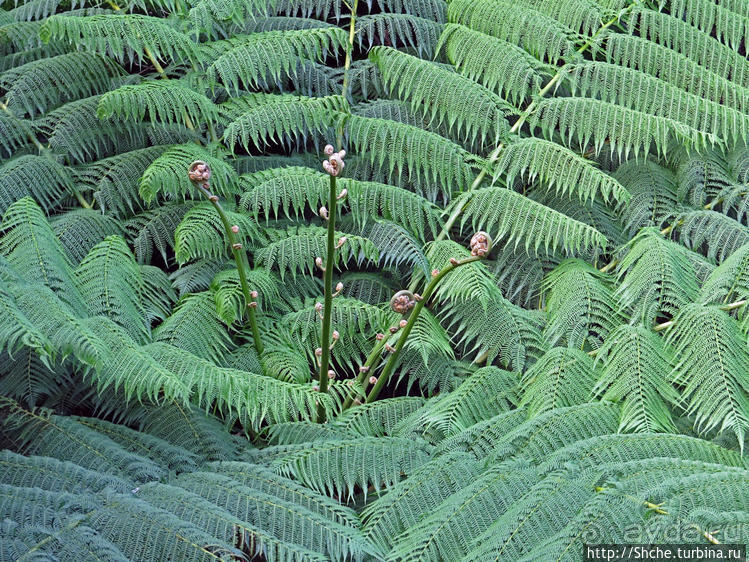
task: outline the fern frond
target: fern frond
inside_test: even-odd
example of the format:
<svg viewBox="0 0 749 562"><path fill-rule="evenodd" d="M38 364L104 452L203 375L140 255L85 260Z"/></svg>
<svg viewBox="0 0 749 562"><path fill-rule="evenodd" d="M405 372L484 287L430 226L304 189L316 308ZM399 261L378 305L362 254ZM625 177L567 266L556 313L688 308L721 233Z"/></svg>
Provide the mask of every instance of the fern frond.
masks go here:
<svg viewBox="0 0 749 562"><path fill-rule="evenodd" d="M152 259L154 248L158 251L165 263L170 260L166 252L174 247L174 233L182 218L193 205L177 203L157 207L152 210L137 215L125 223L129 242L133 249L139 263L149 263Z"/></svg>
<svg viewBox="0 0 749 562"><path fill-rule="evenodd" d="M389 44L395 47L409 47L415 50L419 56L432 57L436 50L436 46L443 26L440 22L411 14L393 13L383 13L361 16L356 21L358 47L363 49L371 50L373 46L385 44L385 37Z"/></svg>
<svg viewBox="0 0 749 562"><path fill-rule="evenodd" d="M226 510L233 515L258 527L284 544L302 546L308 551L324 553L332 559L358 558L368 551L373 553L371 546L366 543L358 529L343 526L303 507L258 490L246 487L224 475L207 473L196 473L184 476L179 482L180 486L204 498ZM312 560L324 560L326 557L317 557ZM296 557L290 559L301 559Z"/></svg>
<svg viewBox="0 0 749 562"><path fill-rule="evenodd" d="M568 254L598 248L605 248L609 243L600 232L551 208L536 202L512 190L497 186L475 189L462 195L453 204L464 209L461 224L462 228L469 220L474 230L484 230L490 233L494 240L504 240L508 243L514 242L516 248L524 239L524 247L527 253L531 248L537 254L542 245L545 252L560 249Z"/></svg>
<svg viewBox="0 0 749 562"><path fill-rule="evenodd" d="M639 36L683 54L700 65L745 88L749 86L749 63L742 55L715 39L708 33L704 33L678 17L640 7L636 7L631 14L629 22L630 33L637 32Z"/></svg>
<svg viewBox="0 0 749 562"><path fill-rule="evenodd" d="M615 431L619 414L618 406L607 403L584 403L578 405L546 411L528 420L503 436L495 443L489 458L494 462L505 461L511 458L522 457L539 462L554 456L554 451L562 450L571 444L595 436L605 436Z"/></svg>
<svg viewBox="0 0 749 562"><path fill-rule="evenodd" d="M603 362L602 374L593 392L602 399L622 403L618 432L653 432L658 431L677 432L668 406L677 403L679 396L667 377L672 367L672 356L661 338L649 329L641 325L622 325L614 331L599 350L595 360Z"/></svg>
<svg viewBox="0 0 749 562"><path fill-rule="evenodd" d="M437 207L422 197L399 188L373 182L360 182L351 180L345 183L349 193L348 203L354 220L359 224L365 226L371 216L378 216L406 227L412 234L422 240L427 236L436 234Z"/></svg>
<svg viewBox="0 0 749 562"><path fill-rule="evenodd" d="M204 160L211 168L211 189L214 193L225 196L237 191L237 174L227 163L204 148L192 143L173 146L152 162L144 171L139 184L139 191L142 198L148 203L152 202L157 196L163 193L166 197L188 199L190 195L197 193L189 179L186 171L194 160Z"/></svg>
<svg viewBox="0 0 749 562"><path fill-rule="evenodd" d="M682 54L676 51L636 36L623 34L611 34L606 37L605 53L607 62L647 73L672 85L703 98L720 103L741 112L746 113L749 108L749 90L721 75L715 73Z"/></svg>
<svg viewBox="0 0 749 562"><path fill-rule="evenodd" d="M659 314L674 315L684 306L696 299L698 292L698 286L693 267L683 248L674 242L665 239L655 229L645 228L627 244L628 251L619 263L619 274L621 282L616 294L623 308L631 310L631 318L640 318L646 325L652 322Z"/></svg>
<svg viewBox="0 0 749 562"><path fill-rule="evenodd" d="M475 479L472 483L451 495L419 522L409 528L395 540L393 547L388 554L388 559L413 562L420 560L457 560L461 558L471 540L485 529L531 486L536 479L535 471L523 464L502 464L493 466Z"/></svg>
<svg viewBox="0 0 749 562"><path fill-rule="evenodd" d="M61 461L51 457L23 456L7 450L0 452L0 464L3 468L2 483L8 485L17 487L36 488L51 491L75 493L95 493L106 489L110 489L116 492L125 492L132 489L132 482L113 475L86 469L69 461Z"/></svg>
<svg viewBox="0 0 749 562"><path fill-rule="evenodd" d="M592 390L597 378L592 358L584 352L577 349L559 347L551 349L540 358L523 374L523 392L520 406L527 406L528 416L532 417L551 410L582 404L590 400Z"/></svg>
<svg viewBox="0 0 749 562"><path fill-rule="evenodd" d="M452 0L448 5L447 19L451 23L458 23L472 29L492 36L518 46L540 61L547 61L552 64L556 64L561 60L573 60L578 57L574 45L575 34L571 30L550 17L535 10L531 7L501 0L494 0L482 2L473 2L469 0Z"/></svg>
<svg viewBox="0 0 749 562"><path fill-rule="evenodd" d="M96 116L96 108L101 96L94 96L70 102L52 111L46 113L40 121L40 129L46 136L51 148L57 153L63 154L73 162L83 163L94 159L98 159L147 146L151 139L153 130L148 124L121 122L115 119L103 123ZM170 141L179 139L178 135L171 135Z"/></svg>
<svg viewBox="0 0 749 562"><path fill-rule="evenodd" d="M681 223L678 230L680 242L687 247L696 251L705 247L707 258L721 262L743 245L749 243L749 228L734 219L716 211L703 209L684 213L678 217Z"/></svg>
<svg viewBox="0 0 749 562"><path fill-rule="evenodd" d="M461 191L469 186L473 177L473 163L476 158L456 144L434 133L428 132L413 126L382 119L369 118L352 115L343 118L352 149L359 153L378 169L397 179L399 183L404 174L408 180L413 177L427 182L438 183L446 194Z"/></svg>
<svg viewBox="0 0 749 562"><path fill-rule="evenodd" d="M382 437L393 434L394 430L403 419L416 411L426 403L423 398L418 397L402 396L359 405L355 408L347 409L335 419L335 426L358 434L367 437Z"/></svg>
<svg viewBox="0 0 749 562"><path fill-rule="evenodd" d="M11 205L22 198L31 196L48 214L53 208L57 207L66 196L75 193L75 186L69 170L54 160L42 156L24 155L8 161L0 167L0 211L4 213Z"/></svg>
<svg viewBox="0 0 749 562"><path fill-rule="evenodd" d="M610 146L609 153L621 158L629 158L631 152L637 158L641 153L646 156L652 148L659 154L665 154L672 138L688 146L698 148L719 142L718 138L710 132L700 131L668 118L638 111L596 99L569 97L544 99L538 104L537 109L529 121L532 129L540 128L547 138L551 138L557 128L565 144L585 151L592 142L595 153L599 155L607 142Z"/></svg>
<svg viewBox="0 0 749 562"><path fill-rule="evenodd" d="M157 60L178 63L185 61L195 62L199 60L198 47L193 41L160 18L142 15L128 14L106 14L86 16L75 16L59 14L50 17L45 21L40 31L40 35L43 41L57 41L74 45L99 54L109 56L121 63L142 63L148 50Z"/></svg>
<svg viewBox="0 0 749 562"><path fill-rule="evenodd" d="M393 437L363 437L353 440L316 442L313 449L303 446L294 446L279 458L270 462L270 467L279 473L299 479L307 486L324 494L353 498L355 488L360 490L366 495L370 484L376 490L393 485L400 480L402 474L410 474L428 460L428 449L427 443Z"/></svg>
<svg viewBox="0 0 749 562"><path fill-rule="evenodd" d="M121 224L114 218L92 209L77 208L53 217L51 223L57 237L74 264L79 264L90 250L109 235L122 235L124 231Z"/></svg>
<svg viewBox="0 0 749 562"><path fill-rule="evenodd" d="M410 474L408 478L396 484L364 509L361 514L365 537L385 551L393 547L393 542L402 532L418 523L424 514L428 514L454 493L469 485L472 480L480 476L480 465L469 455L460 452L446 454L429 461Z"/></svg>
<svg viewBox="0 0 749 562"><path fill-rule="evenodd" d="M114 116L122 120L142 121L146 120L156 123L179 123L189 127L196 125L201 128L205 123L209 126L217 120L218 110L211 100L200 93L174 80L159 80L133 85L126 85L106 93L100 98L97 109L98 119L106 120Z"/></svg>
<svg viewBox="0 0 749 562"><path fill-rule="evenodd" d="M12 436L24 454L51 457L71 462L88 469L108 473L137 481L163 477L166 473L165 468L148 458L131 452L102 434L81 424L69 417L52 415L47 411L26 410L6 398L1 398L0 402L4 415L3 428Z"/></svg>
<svg viewBox="0 0 749 562"><path fill-rule="evenodd" d="M317 561L325 559L323 555L307 549L299 545L280 540L272 533L246 520L252 520L262 524L248 506L246 517L242 517L236 508L222 505L222 501L212 496L210 501L196 493L174 486L153 482L141 487L138 495L152 505L178 516L181 521L186 521L214 537L221 538L225 544L238 544L245 550L256 556L266 556L280 560L295 560L300 559ZM288 516L303 517L300 513L292 511ZM229 484L220 483L222 491ZM258 504L262 505L262 500L254 499ZM232 509L233 513L224 508ZM191 487L189 482L185 485Z"/></svg>
<svg viewBox="0 0 749 562"><path fill-rule="evenodd" d="M125 241L120 236L109 236L91 249L76 269L75 274L79 289L91 316L103 315L108 316L128 331L134 339L143 341L150 336L150 326L146 325L146 312L140 297L144 290L141 271Z"/></svg>
<svg viewBox="0 0 749 562"><path fill-rule="evenodd" d="M630 234L634 234L642 228L651 226L660 228L668 221L675 217L679 204L677 179L672 171L659 165L651 160L637 161L627 161L617 168L613 175L630 194L629 203L622 208L622 220L626 229Z"/></svg>
<svg viewBox="0 0 749 562"><path fill-rule="evenodd" d="M290 272L294 278L297 274L304 271L312 275L316 269L315 259L320 256L325 262L326 256L326 229L318 226L307 226L291 229L286 232L279 232L269 244L257 251L256 256L257 261L268 269L278 269L282 279L286 273ZM359 264L366 260L375 262L379 260L379 252L372 242L366 238L337 232L335 236L337 240L345 235L347 241L335 255L336 265L340 266L351 261Z"/></svg>
<svg viewBox="0 0 749 562"><path fill-rule="evenodd" d="M0 76L0 88L6 91L6 104L9 110L18 115L28 114L33 117L65 102L107 92L125 72L122 67L106 57L93 53L75 52L34 61L4 72Z"/></svg>
<svg viewBox="0 0 749 562"><path fill-rule="evenodd" d="M342 29L335 27L328 28L306 29L281 32L275 31L235 37L208 47L213 49L215 60L207 69L208 76L224 85L229 90L239 94L240 88L259 87L266 78L278 81L284 75L290 75L296 67L296 61L300 58L317 62L323 62L327 56L345 48L347 41L347 35Z"/></svg>
<svg viewBox="0 0 749 562"><path fill-rule="evenodd" d="M553 142L535 138L526 138L507 144L500 154L494 173L494 181L504 174L508 185L512 185L516 178L521 178L532 183L537 178L550 190L556 186L556 193L564 195L569 193L570 198L575 192L582 201L597 199L600 195L607 204L612 199L614 204L628 202L630 196L626 189L614 178L596 168L588 161L569 150Z"/></svg>
<svg viewBox="0 0 749 562"><path fill-rule="evenodd" d="M122 219L137 214L145 209L138 192L139 180L144 170L160 155L164 152L165 148L159 145L127 152L121 153L111 157L102 159L75 170L76 180L94 191L96 199L102 209L109 215Z"/></svg>
<svg viewBox="0 0 749 562"><path fill-rule="evenodd" d="M749 243L737 249L728 257L712 272L703 285L701 291L701 300L708 303L723 304L740 300L749 297Z"/></svg>
<svg viewBox="0 0 749 562"><path fill-rule="evenodd" d="M503 40L452 22L446 26L441 36L437 50L443 50L448 59L462 75L483 85L517 106L540 89L540 80L546 70L545 66L518 46Z"/></svg>
<svg viewBox="0 0 749 562"><path fill-rule="evenodd" d="M455 390L436 400L431 402L423 408L420 417L420 425L426 433L436 429L443 435L448 436L453 435L479 422L511 409L519 401L518 392L518 379L517 374L491 366L478 369L461 383Z"/></svg>
<svg viewBox="0 0 749 562"><path fill-rule="evenodd" d="M731 430L738 437L739 447L743 449L744 436L749 423L749 385L740 374L749 369L749 353L745 345L745 338L734 319L716 307L696 304L689 304L681 309L666 340L673 345L678 362L673 371L674 382L683 386L682 401L687 413L695 416L695 428L702 433L716 428L720 431Z"/></svg>
<svg viewBox="0 0 749 562"><path fill-rule="evenodd" d="M302 96L288 95L250 94L239 98L234 98L222 104L222 108L232 120L224 132L224 138L233 152L235 145L240 145L248 151L252 145L261 150L273 141L286 146L297 143L304 144L309 136L316 138L331 127L337 113L348 112L348 104L342 96L330 96L319 98L309 98Z"/></svg>
<svg viewBox="0 0 749 562"><path fill-rule="evenodd" d="M618 311L612 279L581 260L568 260L561 263L547 276L542 285L542 289L546 294L546 309L548 313L548 320L545 331L548 343L553 346L561 341L570 348L583 349L587 344L596 349L624 319Z"/></svg>
<svg viewBox="0 0 749 562"><path fill-rule="evenodd" d="M172 345L183 349L197 356L220 364L224 353L230 349L231 342L223 324L216 310L214 294L206 290L205 292L187 295L180 300L170 316L154 330L154 340Z"/></svg>
<svg viewBox="0 0 749 562"><path fill-rule="evenodd" d="M0 145L7 154L12 154L17 149L27 144L29 135L33 135L30 122L7 115L0 115Z"/></svg>
<svg viewBox="0 0 749 562"><path fill-rule="evenodd" d="M225 414L234 414L242 423L257 431L266 424L300 420L313 420L319 402L329 413L338 407L337 398L332 394L323 394L314 390L308 385L286 382L263 375L234 369L217 367L214 363L170 345L155 342L142 350L159 365L178 378L191 392L194 401L205 409L213 406Z"/></svg>
<svg viewBox="0 0 749 562"><path fill-rule="evenodd" d="M174 251L176 261L180 264L197 259L217 259L227 256L229 243L220 217L211 203L206 202L197 204L185 213L174 232ZM250 248L252 240L258 236L258 229L254 222L248 217L229 208L225 211L232 224L240 227L239 242Z"/></svg>
<svg viewBox="0 0 749 562"><path fill-rule="evenodd" d="M429 263L422 250L422 244L408 231L398 223L389 221L375 219L362 228L361 233L378 249L380 267L398 268L403 263L410 265L412 269L420 268L425 275L429 273Z"/></svg>
<svg viewBox="0 0 749 562"><path fill-rule="evenodd" d="M507 136L510 127L504 116L515 112L514 108L494 93L457 73L449 71L435 64L398 51L389 47L374 47L368 57L376 64L382 75L383 83L391 94L400 99L410 102L412 111L421 113L431 123L436 121L437 126L444 124L450 132L455 128L456 133L471 142L488 137L490 143L496 144Z"/></svg>
<svg viewBox="0 0 749 562"><path fill-rule="evenodd" d="M70 260L38 205L29 197L25 197L9 206L4 215L0 232L0 255L4 256L9 264L13 267L29 282L43 283L51 289L60 292L60 296L68 303L75 304L80 302L76 289Z"/></svg>
<svg viewBox="0 0 749 562"><path fill-rule="evenodd" d="M641 72L602 62L591 62L570 67L565 77L573 96L600 98L603 101L680 122L696 130L708 133L730 142L746 139L749 131L749 116L742 112L686 92L681 89Z"/></svg>
<svg viewBox="0 0 749 562"><path fill-rule="evenodd" d="M665 433L618 434L613 432L609 435L600 435L572 443L552 453L538 468L540 473L545 473L562 468L568 463L574 463L581 469L594 468L607 463L621 463L630 461L660 457L673 457L739 467L745 467L745 461L739 453L704 440L684 435Z"/></svg>

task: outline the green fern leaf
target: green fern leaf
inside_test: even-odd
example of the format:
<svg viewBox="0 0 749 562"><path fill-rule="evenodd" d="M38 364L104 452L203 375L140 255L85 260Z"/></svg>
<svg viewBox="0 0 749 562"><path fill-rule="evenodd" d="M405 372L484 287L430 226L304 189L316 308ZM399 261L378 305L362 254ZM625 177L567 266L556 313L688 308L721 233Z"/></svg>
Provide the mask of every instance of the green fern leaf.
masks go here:
<svg viewBox="0 0 749 562"><path fill-rule="evenodd" d="M237 144L249 151L252 145L262 150L266 145L275 142L282 144L304 143L309 135L315 138L330 128L335 119L336 114L348 111L348 103L340 96L332 96L317 98L289 95L251 94L238 98L233 98L221 106L232 121L223 133L231 151Z"/></svg>
<svg viewBox="0 0 749 562"><path fill-rule="evenodd" d="M588 402L597 377L592 360L586 353L577 349L556 347L551 349L546 353L523 374L523 395L519 405L527 406L528 416L532 417L557 408L569 407Z"/></svg>
<svg viewBox="0 0 749 562"><path fill-rule="evenodd" d="M346 48L347 36L342 29L335 27L318 29L307 29L281 32L276 31L240 36L208 46L213 52L214 61L207 69L208 77L219 81L229 90L239 93L240 88L256 87L267 78L280 80L281 76L291 74L299 57L320 63L330 54Z"/></svg>
<svg viewBox="0 0 749 562"><path fill-rule="evenodd" d="M470 221L474 230L484 230L490 233L495 241L505 239L508 243L515 242L516 248L525 239L524 246L527 252L532 248L537 254L542 244L545 252L560 249L569 254L596 248L605 248L608 242L602 234L593 228L532 200L512 190L500 187L490 187L471 190L455 200L454 205L464 209L461 226Z"/></svg>
<svg viewBox="0 0 749 562"><path fill-rule="evenodd" d="M377 66L381 73L384 84L390 93L399 99L410 102L412 111L421 113L430 123L435 122L438 126L444 123L450 132L455 128L456 133L471 142L488 137L488 142L496 144L499 140L507 138L509 127L504 115L514 113L515 109L495 94L469 79L434 64L387 47L374 47L368 56Z"/></svg>
<svg viewBox="0 0 749 562"><path fill-rule="evenodd" d="M556 193L564 195L568 193L570 197L576 192L581 201L597 199L600 195L607 204L610 198L616 203L629 202L629 193L616 179L594 167L591 163L573 152L553 142L535 138L526 138L507 144L500 154L494 173L494 181L504 174L508 185L512 185L516 177L531 182L538 178L550 190L556 186Z"/></svg>
<svg viewBox="0 0 749 562"><path fill-rule="evenodd" d="M603 361L603 373L593 392L602 399L622 403L619 432L653 432L658 431L677 432L668 405L677 403L679 396L665 375L672 369L672 359L669 351L660 337L650 330L641 325L622 325L611 334L609 338L599 350L596 361Z"/></svg>
<svg viewBox="0 0 749 562"><path fill-rule="evenodd" d="M76 45L89 51L107 55L122 63L143 62L144 56L148 58L147 50L157 60L177 63L184 61L198 61L198 47L190 38L176 30L161 18L131 14L106 14L86 16L76 16L60 14L52 16L45 21L40 31L40 35L43 41L58 41Z"/></svg>
<svg viewBox="0 0 749 562"><path fill-rule="evenodd" d="M6 91L6 104L9 110L17 115L28 114L33 117L65 102L106 92L125 72L120 66L109 59L93 53L75 52L31 62L0 74L0 88Z"/></svg>
<svg viewBox="0 0 749 562"><path fill-rule="evenodd" d="M699 131L672 119L638 111L596 99L569 97L545 99L538 104L536 113L528 120L532 129L540 128L548 139L557 128L566 145L585 150L592 143L595 153L600 154L606 142L610 145L609 152L618 157L628 158L632 152L636 158L641 153L646 156L651 149L664 155L672 138L684 144L697 148L718 142L718 138L709 132Z"/></svg>
<svg viewBox="0 0 749 562"><path fill-rule="evenodd" d="M529 6L498 0L475 2L468 0L453 0L449 3L447 16L450 23L458 23L472 29L495 37L520 47L540 61L547 61L554 65L561 60L573 60L578 57L573 42L575 35L571 30L547 15L540 13Z"/></svg>
<svg viewBox="0 0 749 562"><path fill-rule="evenodd" d="M673 375L675 382L683 387L682 403L688 414L695 416L695 428L702 433L716 428L720 431L730 430L737 435L739 446L743 451L744 436L749 424L749 385L742 375L749 366L749 352L746 348L746 340L734 319L716 307L690 304L682 308L675 320L675 324L666 340L673 345L678 362L674 368Z"/></svg>
<svg viewBox="0 0 749 562"><path fill-rule="evenodd" d="M549 344L553 346L561 342L572 348L583 349L587 344L596 349L624 319L617 309L615 294L611 281L607 276L581 260L568 260L563 262L548 275L542 285L542 290L547 293L546 308L549 317L545 332Z"/></svg>
<svg viewBox="0 0 749 562"><path fill-rule="evenodd" d="M124 240L118 236L109 236L91 250L76 269L75 274L81 294L92 316L103 315L108 316L127 330L137 340L144 341L150 334L150 327L145 324L146 312L139 296L145 291L140 269Z"/></svg>
<svg viewBox="0 0 749 562"><path fill-rule="evenodd" d="M142 198L148 203L152 202L158 195L163 194L168 197L188 199L190 195L197 194L196 189L189 180L187 171L191 163L195 160L205 161L211 167L211 189L214 193L226 196L237 191L237 176L235 171L225 162L220 158L213 155L207 150L195 144L190 143L174 146L167 150L145 169L140 180L139 191Z"/></svg>
<svg viewBox="0 0 749 562"><path fill-rule="evenodd" d="M104 120L115 116L121 120L148 121L156 123L179 123L189 127L202 127L205 123L209 126L216 121L218 112L216 107L210 99L177 81L169 80L161 80L141 83L137 85L127 85L105 93L99 100L97 111L98 118Z"/></svg>

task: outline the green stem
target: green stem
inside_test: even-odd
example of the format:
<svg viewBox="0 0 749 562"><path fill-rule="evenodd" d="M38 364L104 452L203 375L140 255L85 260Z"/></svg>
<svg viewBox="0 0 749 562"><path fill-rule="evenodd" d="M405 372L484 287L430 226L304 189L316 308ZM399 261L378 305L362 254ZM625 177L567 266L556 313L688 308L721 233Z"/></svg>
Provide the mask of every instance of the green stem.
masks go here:
<svg viewBox="0 0 749 562"><path fill-rule="evenodd" d="M355 385L361 385L366 393L368 385L368 377L371 373L373 374L382 357L382 351L387 343L387 335L383 334L383 338L377 342L367 359L364 365L364 370L360 370L359 376L355 379ZM354 397L352 392L345 400L342 407L342 411L348 409L353 403Z"/></svg>
<svg viewBox="0 0 749 562"><path fill-rule="evenodd" d="M545 96L562 78L565 67L563 66L539 92L536 98L532 100L509 131L510 136L519 131L521 127L536 108L539 100ZM625 9L618 15L605 23L582 45L576 51L581 54L592 45L596 37L618 21L627 12L633 8L636 2L632 2L629 7ZM489 165L497 161L504 146L501 142L490 154L487 160L487 166L483 167L471 185L468 191L476 189L481 183L488 172ZM467 199L463 204L455 207L437 238L438 241L444 239L449 233L455 222L469 204Z"/></svg>
<svg viewBox="0 0 749 562"><path fill-rule="evenodd" d="M336 177L331 174L330 179L329 204L329 216L327 228L327 251L324 274L324 300L321 341L321 347L322 351L319 376L319 392L328 393L328 373L330 358L330 348L333 292L332 278L335 265L335 224L337 208L337 198ZM324 424L326 417L325 407L321 402L318 406L317 421Z"/></svg>
<svg viewBox="0 0 749 562"><path fill-rule="evenodd" d="M377 399L380 392L388 380L396 364L401 351L405 344L410 334L421 311L441 280L453 270L460 266L483 259L481 256L472 256L454 263L450 263L446 266L433 278L427 286L421 298L415 306L409 317L406 325L403 329L393 351L375 385L367 397L366 402L370 403Z"/></svg>
<svg viewBox="0 0 749 562"><path fill-rule="evenodd" d="M350 78L350 69L354 45L356 15L358 7L358 0L354 0L353 5L351 8L351 15L349 29L349 44L344 63L344 74L343 79L342 94L344 98L347 97Z"/></svg>
<svg viewBox="0 0 749 562"><path fill-rule="evenodd" d="M255 301L251 295L251 291L248 284L246 271L248 267L246 260L246 255L241 247L236 247L238 240L231 228L231 223L228 216L216 197L204 185L198 185L199 189L204 193L216 210L222 222L227 239L232 248L233 257L237 266L238 274L251 329L255 349L259 356L263 353L263 347L258 328L255 310L250 304Z"/></svg>

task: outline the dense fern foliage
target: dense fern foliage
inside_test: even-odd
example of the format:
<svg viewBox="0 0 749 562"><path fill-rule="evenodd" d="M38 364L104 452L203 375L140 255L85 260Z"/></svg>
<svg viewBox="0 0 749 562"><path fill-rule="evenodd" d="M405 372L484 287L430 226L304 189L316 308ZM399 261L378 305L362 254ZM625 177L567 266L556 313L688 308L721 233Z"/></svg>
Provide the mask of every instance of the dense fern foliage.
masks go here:
<svg viewBox="0 0 749 562"><path fill-rule="evenodd" d="M0 560L580 560L582 543L674 542L749 543L749 466L744 455L749 423L749 66L749 10L741 0L185 0L108 1L5 0L0 12ZM320 168L328 142L347 151L345 171L334 181ZM388 303L402 289L426 296L404 317ZM478 230L494 239L486 260L467 247ZM210 167L210 191L187 174L194 160ZM334 279L335 299L324 299L323 262ZM334 330L329 365L321 328L320 317Z"/></svg>

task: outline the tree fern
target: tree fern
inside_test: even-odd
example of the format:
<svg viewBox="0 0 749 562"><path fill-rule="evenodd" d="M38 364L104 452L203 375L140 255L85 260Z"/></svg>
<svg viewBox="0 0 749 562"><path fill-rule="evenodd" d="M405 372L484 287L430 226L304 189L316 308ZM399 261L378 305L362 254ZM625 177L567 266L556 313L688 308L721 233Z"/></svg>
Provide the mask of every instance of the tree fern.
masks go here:
<svg viewBox="0 0 749 562"><path fill-rule="evenodd" d="M120 66L104 56L92 53L76 52L30 62L0 74L0 87L7 91L6 104L11 111L17 115L27 114L33 117L66 102L106 92L124 72Z"/></svg>
<svg viewBox="0 0 749 562"><path fill-rule="evenodd" d="M527 406L529 417L551 410L581 404L589 401L597 376L592 360L587 354L575 349L558 347L551 349L545 354L524 373L522 384L522 398L518 404Z"/></svg>
<svg viewBox="0 0 749 562"><path fill-rule="evenodd" d="M749 357L743 344L745 339L734 320L724 312L714 307L691 304L684 307L677 317L679 321L667 337L674 346L678 361L673 371L674 381L683 386L682 403L689 414L695 415L695 426L698 431L707 431L716 428L720 431L730 430L734 432L742 449L749 411L746 382L737 374L742 372ZM693 345L698 340L699 345Z"/></svg>
<svg viewBox="0 0 749 562"><path fill-rule="evenodd" d="M414 48L419 55L433 56L442 28L441 22L411 14L391 13L380 13L359 17L356 23L359 35L357 41L360 48L366 47L370 49L375 45L380 37L390 37L393 45Z"/></svg>
<svg viewBox="0 0 749 562"><path fill-rule="evenodd" d="M732 109L713 101L706 100L640 72L605 63L592 62L572 67L566 79L573 95L596 97L604 101L628 108L681 122L694 129L710 133L716 137L729 141L746 140L749 117L740 111Z"/></svg>
<svg viewBox="0 0 749 562"><path fill-rule="evenodd" d="M75 16L59 14L46 19L40 31L40 35L43 41L58 41L77 45L110 57L122 63L142 62L148 56L147 51L158 60L174 62L183 60L194 61L198 59L198 48L192 40L159 18L134 14L121 15L107 14L87 16Z"/></svg>
<svg viewBox="0 0 749 562"><path fill-rule="evenodd" d="M623 325L613 332L599 352L595 361L603 361L603 373L593 391L603 399L622 403L619 432L640 431L646 432L663 431L676 432L669 406L676 403L679 398L667 375L673 367L671 353L660 337L642 325Z"/></svg>
<svg viewBox="0 0 749 562"><path fill-rule="evenodd" d="M447 24L441 36L439 45L448 59L462 75L485 86L516 105L531 96L539 89L542 76L545 72L545 67L540 62L517 46L508 42L458 24Z"/></svg>
<svg viewBox="0 0 749 562"><path fill-rule="evenodd" d="M6 162L0 169L0 209L4 212L15 202L25 197L32 197L47 212L61 204L65 197L74 193L76 188L70 173L66 168L53 160L41 156L25 155Z"/></svg>
<svg viewBox="0 0 749 562"><path fill-rule="evenodd" d="M554 65L561 60L576 58L573 42L574 34L571 30L547 15L541 13L528 6L524 6L499 0L487 2L474 3L467 0L450 1L448 8L448 22L458 23L475 30L519 46L541 62L547 60Z"/></svg>
<svg viewBox="0 0 749 562"><path fill-rule="evenodd" d="M316 61L323 60L328 54L344 47L345 35L341 29L334 28L312 29L282 32L269 32L234 38L215 46L213 55L218 58L207 68L208 76L221 82L225 87L236 92L242 87L258 85L258 81L267 78L279 80L282 73L289 74L298 57Z"/></svg>
<svg viewBox="0 0 749 562"><path fill-rule="evenodd" d="M421 112L425 118L440 125L444 122L449 129L456 128L457 132L472 142L479 136L496 144L501 139L506 138L509 127L504 117L515 110L496 95L462 76L444 69L439 66L386 47L375 47L370 51L369 58L378 66L383 78L383 82L393 96L410 101L412 111Z"/></svg>
<svg viewBox="0 0 749 562"><path fill-rule="evenodd" d="M549 138L553 130L558 129L567 146L583 149L592 143L596 155L602 151L605 143L608 142L610 154L628 158L631 152L637 158L641 153L646 154L652 149L663 155L668 147L670 139L674 138L682 143L696 148L715 143L718 139L710 132L699 131L689 126L665 117L658 116L595 99L571 97L547 99L539 103L535 114L531 117L530 122L532 129L539 128Z"/></svg>
<svg viewBox="0 0 749 562"><path fill-rule="evenodd" d="M638 32L640 36L681 53L701 65L725 78L730 79L743 87L749 86L749 65L743 57L708 34L703 32L677 17L653 11L643 8L638 8L633 11L630 21L631 30Z"/></svg>
<svg viewBox="0 0 749 562"><path fill-rule="evenodd" d="M440 184L444 193L461 190L468 186L471 180L474 157L459 146L434 133L427 132L412 126L382 119L361 117L353 115L344 118L349 141L357 152L364 153L371 164L399 181L402 176L414 177Z"/></svg>
<svg viewBox="0 0 749 562"><path fill-rule="evenodd" d="M97 115L101 120L116 116L124 120L144 121L146 117L150 122L163 123L181 123L192 128L194 123L211 125L217 118L217 108L208 98L175 81L153 81L135 85L127 85L108 92L102 96L98 103Z"/></svg>
<svg viewBox="0 0 749 562"><path fill-rule="evenodd" d="M559 265L547 276L542 285L543 290L547 292L546 307L549 318L544 332L551 346L563 341L568 347L583 349L587 344L594 348L600 345L623 319L617 310L615 294L611 279L583 262L575 260L568 260Z"/></svg>
<svg viewBox="0 0 749 562"><path fill-rule="evenodd" d="M532 249L537 253L542 246L544 251L560 249L568 253L595 248L607 247L607 240L603 235L590 226L574 220L555 210L535 202L510 189L497 186L473 190L456 199L454 205L465 209L462 219L463 224L470 221L474 229L482 229L488 232L497 240L505 239L517 247L522 242L526 251Z"/></svg>
<svg viewBox="0 0 749 562"><path fill-rule="evenodd" d="M315 137L329 128L335 119L336 114L347 109L346 101L339 96L331 96L323 98L311 98L289 95L278 96L265 94L252 94L239 98L234 98L222 105L222 109L233 119L224 132L224 137L232 151L237 144L248 150L253 146L262 149L264 145L274 142L281 144L303 143L310 136Z"/></svg>

